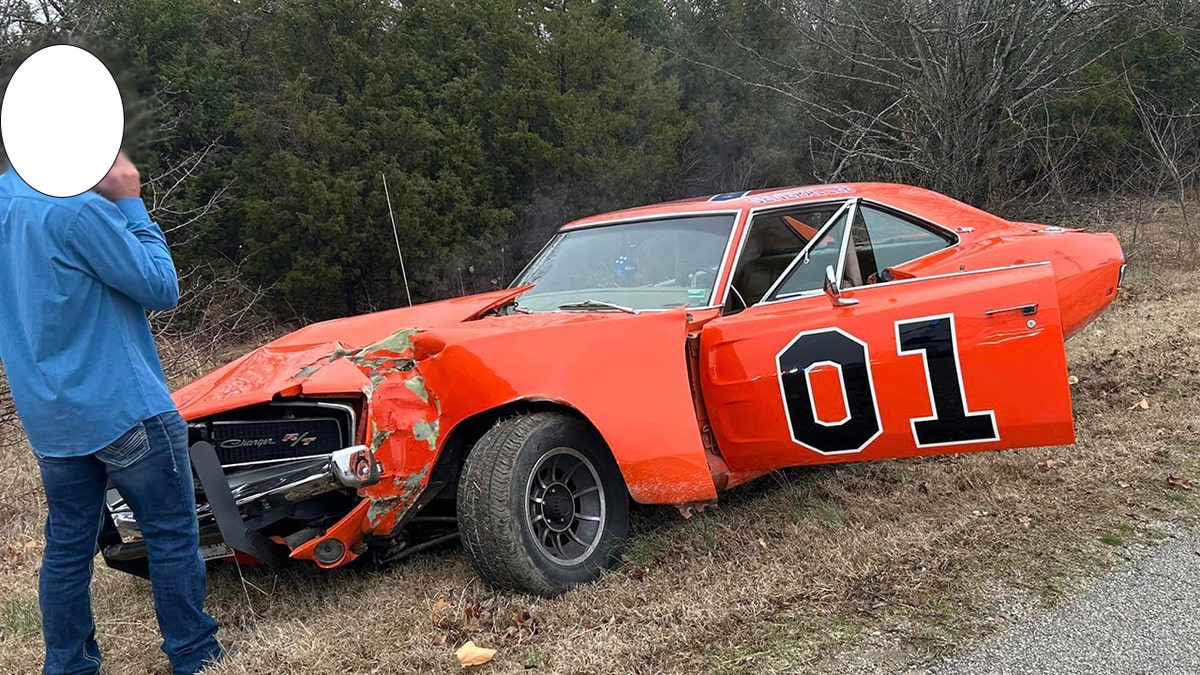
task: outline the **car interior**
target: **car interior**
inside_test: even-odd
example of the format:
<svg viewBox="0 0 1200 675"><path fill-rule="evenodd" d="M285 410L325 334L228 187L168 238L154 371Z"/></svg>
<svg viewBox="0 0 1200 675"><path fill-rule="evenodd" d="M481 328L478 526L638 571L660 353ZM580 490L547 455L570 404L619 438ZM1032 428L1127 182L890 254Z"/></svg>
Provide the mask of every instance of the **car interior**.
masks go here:
<svg viewBox="0 0 1200 675"><path fill-rule="evenodd" d="M842 204L833 203L757 215L753 220L732 279L732 289L726 301L725 313L735 313L762 300L767 292L816 233L835 215ZM891 280L888 269L954 244L953 237L871 205L859 203L851 228L854 255L847 256L843 271L843 287L850 288Z"/></svg>
<svg viewBox="0 0 1200 675"><path fill-rule="evenodd" d="M784 212L769 213L756 216L751 224L732 283L735 290L727 304L727 312L739 311L760 301L771 286L784 272L788 266L820 228L838 211L842 204L837 203Z"/></svg>

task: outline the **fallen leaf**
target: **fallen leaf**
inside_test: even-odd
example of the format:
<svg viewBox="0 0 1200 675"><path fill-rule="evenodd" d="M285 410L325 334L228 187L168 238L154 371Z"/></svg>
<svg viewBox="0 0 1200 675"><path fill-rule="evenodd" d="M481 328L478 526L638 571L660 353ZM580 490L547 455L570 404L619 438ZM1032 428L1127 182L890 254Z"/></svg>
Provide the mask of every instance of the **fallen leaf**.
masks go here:
<svg viewBox="0 0 1200 675"><path fill-rule="evenodd" d="M438 599L433 605L432 610L435 612L439 612L443 610L452 606L452 603L444 599Z"/></svg>
<svg viewBox="0 0 1200 675"><path fill-rule="evenodd" d="M464 668L486 664L494 657L496 650L476 646L473 641L468 641L455 652L460 664L460 667Z"/></svg>
<svg viewBox="0 0 1200 675"><path fill-rule="evenodd" d="M1040 468L1048 470L1056 467L1057 461L1051 458L1046 459L1038 462L1037 465Z"/></svg>
<svg viewBox="0 0 1200 675"><path fill-rule="evenodd" d="M1128 410L1136 410L1134 409L1146 410L1150 407L1147 398L1143 397L1143 398L1129 406Z"/></svg>
<svg viewBox="0 0 1200 675"><path fill-rule="evenodd" d="M758 538L758 543L764 550L768 550L768 546L765 541L761 538L759 540Z"/></svg>
<svg viewBox="0 0 1200 675"><path fill-rule="evenodd" d="M529 611L525 610L514 611L512 617L512 621L516 626L524 628L532 628L534 621L533 617Z"/></svg>
<svg viewBox="0 0 1200 675"><path fill-rule="evenodd" d="M1068 384L1070 385L1074 385L1078 383L1080 379L1076 376L1073 375L1068 377Z"/></svg>
<svg viewBox="0 0 1200 675"><path fill-rule="evenodd" d="M1027 516L1022 516L1018 518L1019 523L1024 527L1028 528L1032 522L1032 518Z"/></svg>
<svg viewBox="0 0 1200 675"><path fill-rule="evenodd" d="M1127 488L1130 487L1130 483L1123 481L1118 481L1117 483L1119 487L1123 488Z"/></svg>
<svg viewBox="0 0 1200 675"><path fill-rule="evenodd" d="M467 620L472 620L478 618L484 613L479 600L473 599L464 610L464 615Z"/></svg>
<svg viewBox="0 0 1200 675"><path fill-rule="evenodd" d="M1179 476L1168 476L1168 484L1183 488L1184 489L1191 489L1195 487L1191 480L1185 477Z"/></svg>

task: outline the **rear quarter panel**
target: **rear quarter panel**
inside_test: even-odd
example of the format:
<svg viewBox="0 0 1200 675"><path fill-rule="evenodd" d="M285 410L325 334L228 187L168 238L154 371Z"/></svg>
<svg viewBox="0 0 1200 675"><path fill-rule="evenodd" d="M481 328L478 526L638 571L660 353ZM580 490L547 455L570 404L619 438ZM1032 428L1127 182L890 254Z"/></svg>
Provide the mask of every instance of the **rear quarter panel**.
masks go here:
<svg viewBox="0 0 1200 675"><path fill-rule="evenodd" d="M996 233L964 239L957 247L896 268L899 273L921 277L963 271L972 271L1045 261L1050 263L1054 273L1064 337L1069 338L1097 317L1115 299L1124 255L1116 235L1108 233L1093 233L1076 230L1043 231L1044 227L1031 225L1027 227L1014 226Z"/></svg>

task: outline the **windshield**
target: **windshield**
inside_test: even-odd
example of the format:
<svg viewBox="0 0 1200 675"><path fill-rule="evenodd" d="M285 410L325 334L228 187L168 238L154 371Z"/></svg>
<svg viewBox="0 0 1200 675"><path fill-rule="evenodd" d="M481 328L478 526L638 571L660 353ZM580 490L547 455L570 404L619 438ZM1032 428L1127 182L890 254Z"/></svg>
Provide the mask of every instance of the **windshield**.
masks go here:
<svg viewBox="0 0 1200 675"><path fill-rule="evenodd" d="M606 303L636 310L665 309L687 305L696 307L709 305L735 220L734 213L708 216L678 217L572 230L558 234L515 282L514 286L533 284L533 288L520 297L519 307L531 311L548 311L587 302Z"/></svg>

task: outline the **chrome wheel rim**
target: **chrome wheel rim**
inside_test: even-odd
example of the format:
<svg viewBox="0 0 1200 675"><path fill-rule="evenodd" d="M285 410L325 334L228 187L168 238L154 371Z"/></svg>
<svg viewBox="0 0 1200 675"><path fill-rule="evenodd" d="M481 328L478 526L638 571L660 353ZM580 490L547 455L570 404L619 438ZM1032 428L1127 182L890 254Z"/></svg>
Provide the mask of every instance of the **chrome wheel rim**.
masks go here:
<svg viewBox="0 0 1200 675"><path fill-rule="evenodd" d="M557 564L568 566L577 564L588 558L596 549L604 533L606 512L606 496L597 471L590 461L578 451L571 448L560 447L552 450L540 458L531 472L526 488L526 522L530 533L541 554Z"/></svg>

